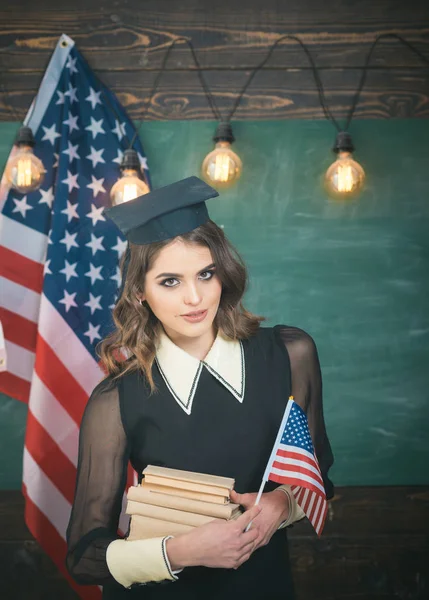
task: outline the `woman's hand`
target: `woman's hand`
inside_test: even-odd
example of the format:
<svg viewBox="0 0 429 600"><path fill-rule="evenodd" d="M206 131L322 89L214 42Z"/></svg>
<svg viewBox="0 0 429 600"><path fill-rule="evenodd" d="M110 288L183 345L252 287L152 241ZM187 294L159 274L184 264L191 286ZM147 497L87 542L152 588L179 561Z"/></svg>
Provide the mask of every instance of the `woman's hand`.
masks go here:
<svg viewBox="0 0 429 600"><path fill-rule="evenodd" d="M203 566L217 568L231 568L236 569L249 558L255 547L258 531L252 527L245 533L246 526L261 513L261 507L255 506L243 513L238 519L224 522L214 521L198 527L188 533L167 540L166 548L172 571L188 566Z"/></svg>
<svg viewBox="0 0 429 600"><path fill-rule="evenodd" d="M280 524L288 517L289 511L289 500L286 494L281 491L274 491L262 494L259 503L263 510L254 520L251 527L256 529L258 533L254 550L262 546L267 545L273 535L277 530ZM257 493L251 493L239 494L232 489L230 496L231 502L242 505L246 510L246 514L256 501Z"/></svg>

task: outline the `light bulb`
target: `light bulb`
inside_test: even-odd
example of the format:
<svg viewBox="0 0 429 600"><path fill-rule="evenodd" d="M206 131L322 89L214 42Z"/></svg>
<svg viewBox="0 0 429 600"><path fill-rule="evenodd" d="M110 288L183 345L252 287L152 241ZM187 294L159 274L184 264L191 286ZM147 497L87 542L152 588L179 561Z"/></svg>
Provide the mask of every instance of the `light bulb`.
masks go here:
<svg viewBox="0 0 429 600"><path fill-rule="evenodd" d="M215 149L206 156L202 164L202 176L206 182L218 189L224 189L235 183L240 177L242 170L242 161L235 152L231 149L231 145L234 140L230 123L220 123L213 139L216 142Z"/></svg>
<svg viewBox="0 0 429 600"><path fill-rule="evenodd" d="M5 176L8 183L15 189L24 194L35 190L39 188L44 178L45 170L42 161L33 154L34 139L31 129L27 127L21 127L18 133L15 143L17 147L17 151L8 161L5 171Z"/></svg>
<svg viewBox="0 0 429 600"><path fill-rule="evenodd" d="M143 180L139 178L136 170L132 169L124 169L121 177L113 186L110 194L113 206L114 205L120 204L134 199L149 192L149 187Z"/></svg>
<svg viewBox="0 0 429 600"><path fill-rule="evenodd" d="M340 132L337 136L336 144L333 150L338 153L338 158L328 169L325 175L325 185L328 193L332 198L345 200L356 197L362 189L365 179L365 173L361 165L352 158L353 145L349 134L345 132Z"/></svg>
<svg viewBox="0 0 429 600"><path fill-rule="evenodd" d="M113 186L110 193L111 200L113 205L117 205L134 199L149 192L149 186L143 181L139 175L141 169L137 154L134 150L130 149L125 151L123 160L121 166L122 176Z"/></svg>

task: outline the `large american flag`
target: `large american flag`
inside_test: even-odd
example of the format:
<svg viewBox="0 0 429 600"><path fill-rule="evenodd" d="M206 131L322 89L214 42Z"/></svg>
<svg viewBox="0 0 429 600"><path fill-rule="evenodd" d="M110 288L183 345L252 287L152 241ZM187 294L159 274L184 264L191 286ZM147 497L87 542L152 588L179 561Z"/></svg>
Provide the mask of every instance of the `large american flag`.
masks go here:
<svg viewBox="0 0 429 600"><path fill-rule="evenodd" d="M126 246L118 229L102 215L110 189L118 177L122 154L134 132L132 123L113 94L97 80L69 37L63 34L57 45L25 123L32 128L36 140L35 153L43 162L47 172L41 189L24 195L7 189L3 179L0 224L0 314L6 341L7 371L0 374L0 391L29 404L24 454L23 489L26 500L25 518L30 530L83 599L100 598L98 587L79 587L71 580L64 568L66 550L65 537L75 487L79 425L89 394L102 377L95 350L96 345L112 328L111 312L120 279L118 259ZM134 147L139 153L143 169L148 169L141 145L138 141Z"/></svg>
<svg viewBox="0 0 429 600"><path fill-rule="evenodd" d="M326 494L320 469L313 447L305 412L290 398L288 402L270 458L268 462L264 477L264 481L270 480L282 484L289 484L298 504L305 513L318 535L322 532L327 512Z"/></svg>

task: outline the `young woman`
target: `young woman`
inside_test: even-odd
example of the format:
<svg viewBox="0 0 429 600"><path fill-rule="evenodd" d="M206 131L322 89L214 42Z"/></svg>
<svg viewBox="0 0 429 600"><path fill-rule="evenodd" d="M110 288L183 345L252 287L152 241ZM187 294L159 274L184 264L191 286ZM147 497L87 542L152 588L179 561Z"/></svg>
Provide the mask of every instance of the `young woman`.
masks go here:
<svg viewBox="0 0 429 600"><path fill-rule="evenodd" d="M218 194L195 176L106 211L130 241L123 266L123 285L114 312L116 330L102 344L101 357L109 375L92 393L81 424L78 473L74 504L67 534L68 546L67 567L78 583L103 585L103 599L209 599L232 598L238 594L247 600L294 597L284 527L305 516L288 487L268 482L258 507L253 504L290 394L305 412L329 499L333 492L327 473L333 459L323 420L320 370L316 347L310 335L291 326L260 327L261 318L246 311L241 302L246 286L246 268L220 228L209 219L204 201ZM117 531L129 460L138 474L149 464L235 478L231 501L241 504L246 511L235 521L209 523L180 536L130 541L118 538Z"/></svg>

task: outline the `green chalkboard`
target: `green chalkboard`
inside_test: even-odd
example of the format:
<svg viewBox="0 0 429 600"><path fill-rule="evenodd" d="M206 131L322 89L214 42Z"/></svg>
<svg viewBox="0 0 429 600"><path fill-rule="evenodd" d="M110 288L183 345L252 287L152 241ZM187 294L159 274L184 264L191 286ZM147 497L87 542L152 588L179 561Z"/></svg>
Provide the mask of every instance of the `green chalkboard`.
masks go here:
<svg viewBox="0 0 429 600"><path fill-rule="evenodd" d="M347 204L327 200L321 184L322 175L333 159L330 149L335 132L329 123L322 121L240 122L235 124L236 148L244 163L243 177L236 187L209 203L210 212L247 260L251 278L246 300L249 309L266 316L269 324L288 323L304 328L317 342L323 375L326 420L336 459L332 477L338 485L429 484L429 444L427 432L429 420L429 140L429 120L392 121L356 121L351 131L357 148L356 156L367 172L367 188L358 200ZM213 122L149 122L142 127L142 136L155 188L199 171L201 160L212 147ZM2 429L0 433L0 487L20 486L19 470L25 414L21 405L2 398L0 402ZM0 125L0 163L5 160L16 124Z"/></svg>

